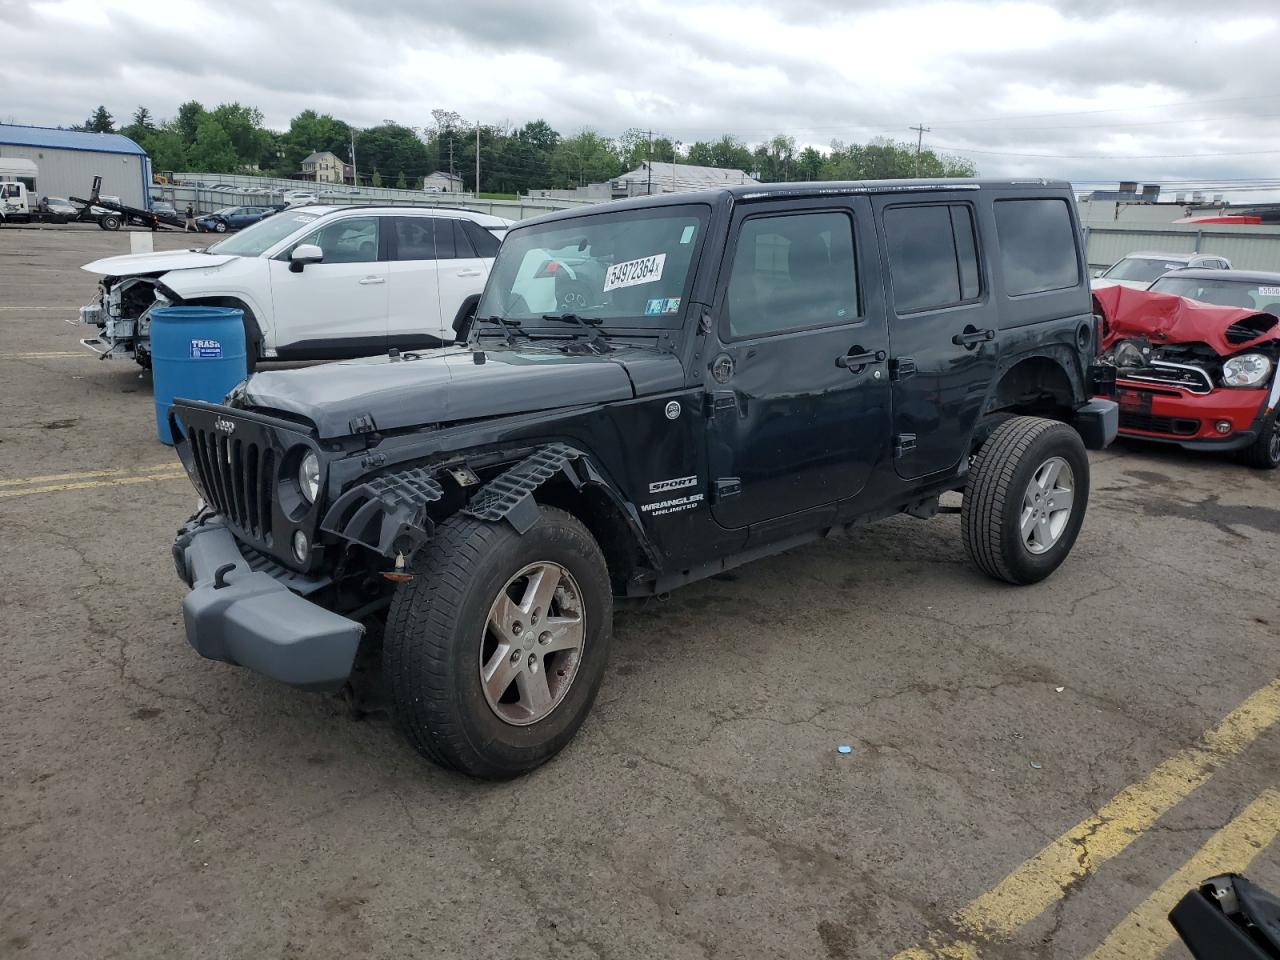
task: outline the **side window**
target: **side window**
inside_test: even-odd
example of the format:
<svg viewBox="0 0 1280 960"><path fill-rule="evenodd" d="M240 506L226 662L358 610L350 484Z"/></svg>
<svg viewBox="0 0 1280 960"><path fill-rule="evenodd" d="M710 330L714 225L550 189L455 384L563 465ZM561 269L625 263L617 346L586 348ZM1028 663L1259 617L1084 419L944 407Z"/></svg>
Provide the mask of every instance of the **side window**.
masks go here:
<svg viewBox="0 0 1280 960"><path fill-rule="evenodd" d="M484 258L492 258L496 256L500 245L498 239L486 229L473 221L464 220L458 222L470 239L477 256Z"/></svg>
<svg viewBox="0 0 1280 960"><path fill-rule="evenodd" d="M456 247L456 254L459 258L474 259L477 255L467 233L463 228L463 221L459 220L450 221Z"/></svg>
<svg viewBox="0 0 1280 960"><path fill-rule="evenodd" d="M823 212L819 213L755 217L744 221L740 229L727 291L728 332L731 338L751 337L848 322L858 317L858 293L852 219L845 213Z"/></svg>
<svg viewBox="0 0 1280 960"><path fill-rule="evenodd" d="M972 209L966 204L930 204L890 207L885 211L884 222L895 308L899 315L952 306L976 300L980 296L981 288Z"/></svg>
<svg viewBox="0 0 1280 960"><path fill-rule="evenodd" d="M323 250L325 264L375 262L379 255L378 219L371 217L345 219L328 224L299 241L298 245L310 243L318 246Z"/></svg>
<svg viewBox="0 0 1280 960"><path fill-rule="evenodd" d="M1008 296L1015 296L1069 288L1080 285L1081 273L1077 255L1075 234L1066 201L1059 199L996 200L994 207L1001 259Z"/></svg>
<svg viewBox="0 0 1280 960"><path fill-rule="evenodd" d="M394 221L396 242L396 259L400 261L435 260L435 243L433 233L433 219L425 217L396 217Z"/></svg>
<svg viewBox="0 0 1280 960"><path fill-rule="evenodd" d="M453 232L453 222L447 219L433 218L435 233L435 254L437 259L442 260L454 259L458 257Z"/></svg>

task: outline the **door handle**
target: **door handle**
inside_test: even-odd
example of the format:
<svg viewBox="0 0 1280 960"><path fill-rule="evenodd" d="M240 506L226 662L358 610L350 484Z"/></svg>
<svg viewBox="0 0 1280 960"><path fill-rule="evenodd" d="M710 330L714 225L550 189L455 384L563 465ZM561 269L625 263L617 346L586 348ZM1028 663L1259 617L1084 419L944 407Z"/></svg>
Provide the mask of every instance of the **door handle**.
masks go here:
<svg viewBox="0 0 1280 960"><path fill-rule="evenodd" d="M995 340L995 329L977 329L971 324L967 324L962 333L953 336L952 340L953 344L964 347L968 350L973 350L981 343Z"/></svg>
<svg viewBox="0 0 1280 960"><path fill-rule="evenodd" d="M359 281L359 285L372 285L385 283L385 278L376 276L366 276Z"/></svg>
<svg viewBox="0 0 1280 960"><path fill-rule="evenodd" d="M848 369L852 373L860 373L868 364L885 361L887 354L885 350L863 351L860 346L853 346L848 353L837 358L835 362L836 366Z"/></svg>
<svg viewBox="0 0 1280 960"><path fill-rule="evenodd" d="M459 277L473 277L482 275L482 271L477 269L472 269L468 270L462 270L455 274Z"/></svg>

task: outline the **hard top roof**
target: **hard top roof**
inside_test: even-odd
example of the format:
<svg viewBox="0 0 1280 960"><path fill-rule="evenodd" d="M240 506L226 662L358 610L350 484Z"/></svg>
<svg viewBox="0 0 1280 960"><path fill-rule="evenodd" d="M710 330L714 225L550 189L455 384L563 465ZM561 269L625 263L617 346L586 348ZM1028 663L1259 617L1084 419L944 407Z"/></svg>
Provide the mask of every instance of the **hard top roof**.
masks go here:
<svg viewBox="0 0 1280 960"><path fill-rule="evenodd" d="M1250 283L1280 285L1280 272L1273 272L1233 269L1182 268L1165 274L1156 280L1172 277L1190 279L1221 280Z"/></svg>

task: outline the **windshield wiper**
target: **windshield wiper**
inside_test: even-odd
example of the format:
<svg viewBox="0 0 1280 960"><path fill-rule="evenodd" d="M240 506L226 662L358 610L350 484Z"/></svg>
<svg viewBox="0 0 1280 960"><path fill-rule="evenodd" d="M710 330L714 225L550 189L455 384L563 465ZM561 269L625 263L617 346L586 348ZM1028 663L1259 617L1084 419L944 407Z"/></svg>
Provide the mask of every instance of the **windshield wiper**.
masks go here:
<svg viewBox="0 0 1280 960"><path fill-rule="evenodd" d="M590 347L597 353L608 353L614 349L604 337L599 328L603 321L599 318L585 318L575 313L543 315L542 319L549 322L570 323L574 324L581 328L585 333Z"/></svg>
<svg viewBox="0 0 1280 960"><path fill-rule="evenodd" d="M528 339L528 334L524 332L519 321L496 316L476 317L477 322L491 323L499 326L507 343L512 346L516 345L515 333L519 333Z"/></svg>

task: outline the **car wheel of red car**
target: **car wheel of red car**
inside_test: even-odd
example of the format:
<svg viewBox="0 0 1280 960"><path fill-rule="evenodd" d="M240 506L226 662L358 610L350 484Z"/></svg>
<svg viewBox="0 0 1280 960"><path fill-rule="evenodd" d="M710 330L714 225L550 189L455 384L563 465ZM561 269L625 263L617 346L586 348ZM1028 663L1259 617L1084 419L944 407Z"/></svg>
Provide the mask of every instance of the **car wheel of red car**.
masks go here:
<svg viewBox="0 0 1280 960"><path fill-rule="evenodd" d="M961 521L966 552L976 567L993 578L1016 584L1030 584L1044 579L1065 560L1079 532L1086 511L1089 489L1089 461L1080 435L1068 425L1050 420L1026 416L1010 418L999 425L981 447L970 469L961 510Z"/></svg>
<svg viewBox="0 0 1280 960"><path fill-rule="evenodd" d="M1241 458L1247 465L1262 469L1275 469L1280 466L1280 415L1280 407L1265 418L1258 438L1248 447L1241 451Z"/></svg>

